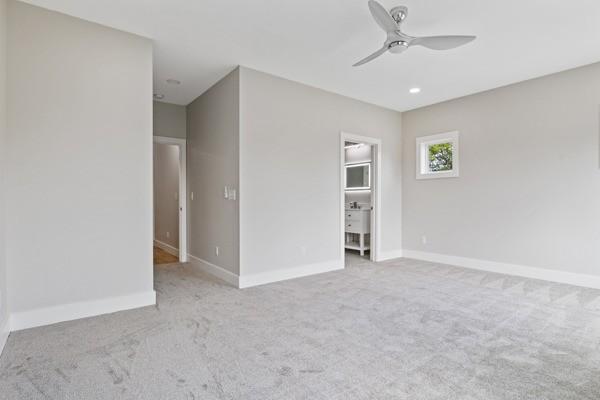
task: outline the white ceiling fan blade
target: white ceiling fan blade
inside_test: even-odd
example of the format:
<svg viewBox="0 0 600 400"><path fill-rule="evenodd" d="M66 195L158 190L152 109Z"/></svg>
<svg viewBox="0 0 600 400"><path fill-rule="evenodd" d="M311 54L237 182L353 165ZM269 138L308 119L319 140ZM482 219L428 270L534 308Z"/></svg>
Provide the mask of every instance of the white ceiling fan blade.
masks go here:
<svg viewBox="0 0 600 400"><path fill-rule="evenodd" d="M464 36L457 35L453 36L442 36L420 37L413 39L410 43L411 46L416 45L424 46L424 47L435 50L446 50L455 48L466 44L476 39L476 36Z"/></svg>
<svg viewBox="0 0 600 400"><path fill-rule="evenodd" d="M395 31L399 29L398 26L390 14L381 4L374 0L369 0L369 3L368 3L370 11L373 17L379 26L386 32Z"/></svg>
<svg viewBox="0 0 600 400"><path fill-rule="evenodd" d="M362 65L380 56L386 52L387 52L389 48L388 46L384 46L384 47L370 55L363 59L353 65L354 67Z"/></svg>

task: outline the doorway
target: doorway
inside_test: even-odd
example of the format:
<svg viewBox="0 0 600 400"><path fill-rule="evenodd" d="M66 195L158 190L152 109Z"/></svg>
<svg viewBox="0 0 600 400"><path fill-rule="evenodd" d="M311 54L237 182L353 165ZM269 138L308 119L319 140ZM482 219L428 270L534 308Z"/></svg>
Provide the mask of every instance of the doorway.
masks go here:
<svg viewBox="0 0 600 400"><path fill-rule="evenodd" d="M186 177L186 140L166 137L154 136L153 161L154 210L153 214L154 226L154 256L155 264L162 264L176 262L187 262L187 207L186 200L187 196Z"/></svg>
<svg viewBox="0 0 600 400"><path fill-rule="evenodd" d="M342 132L340 140L340 172L341 180L340 186L341 212L341 243L343 259L351 258L355 260L359 257L364 260L377 261L380 247L380 233L381 143L380 139Z"/></svg>

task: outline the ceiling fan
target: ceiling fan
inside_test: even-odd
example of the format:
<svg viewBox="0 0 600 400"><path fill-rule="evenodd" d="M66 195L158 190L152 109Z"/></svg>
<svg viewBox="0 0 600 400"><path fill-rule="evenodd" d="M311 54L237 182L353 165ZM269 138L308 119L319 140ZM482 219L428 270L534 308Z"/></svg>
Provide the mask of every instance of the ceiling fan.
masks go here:
<svg viewBox="0 0 600 400"><path fill-rule="evenodd" d="M457 35L449 36L414 37L407 35L401 31L401 25L408 15L408 8L404 6L394 7L388 12L381 4L374 0L369 0L368 4L371 13L376 22L386 33L387 37L382 48L353 65L354 67L359 66L369 62L387 52L396 53L401 53L410 47L418 45L435 50L446 50L455 48L468 43L476 39L476 36L461 36Z"/></svg>

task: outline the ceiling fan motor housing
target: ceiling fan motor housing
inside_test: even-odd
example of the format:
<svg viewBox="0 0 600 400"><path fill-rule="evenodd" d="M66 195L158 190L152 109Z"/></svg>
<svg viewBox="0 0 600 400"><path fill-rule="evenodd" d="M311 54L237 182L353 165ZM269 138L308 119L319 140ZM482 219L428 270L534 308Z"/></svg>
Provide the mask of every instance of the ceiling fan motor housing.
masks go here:
<svg viewBox="0 0 600 400"><path fill-rule="evenodd" d="M407 49L409 45L409 43L405 41L396 41L389 44L389 51L392 53L400 53Z"/></svg>

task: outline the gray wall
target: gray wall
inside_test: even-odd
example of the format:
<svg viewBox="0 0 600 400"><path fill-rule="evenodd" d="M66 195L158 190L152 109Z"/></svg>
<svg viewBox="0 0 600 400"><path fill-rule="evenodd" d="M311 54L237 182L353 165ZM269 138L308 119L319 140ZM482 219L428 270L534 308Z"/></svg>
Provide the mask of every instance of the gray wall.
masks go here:
<svg viewBox="0 0 600 400"><path fill-rule="evenodd" d="M194 193L194 199L188 202L189 238L189 253L193 256L221 267L235 274L239 274L239 231L238 202L225 199L223 193L226 185L237 189L239 176L238 170L239 114L239 71L236 69L191 103L187 108L188 191ZM215 252L216 245L220 248L218 257Z"/></svg>
<svg viewBox="0 0 600 400"><path fill-rule="evenodd" d="M599 154L600 64L589 66L404 113L403 118L403 247L407 249L582 273L600 275L600 183ZM460 131L460 178L416 181L415 176L415 137L454 130ZM422 245L421 237L427 235L427 245Z"/></svg>
<svg viewBox="0 0 600 400"><path fill-rule="evenodd" d="M153 132L155 136L160 136L185 139L187 135L186 128L186 107L184 106L154 101L153 104Z"/></svg>
<svg viewBox="0 0 600 400"><path fill-rule="evenodd" d="M154 162L153 166L154 174L154 238L179 250L179 147L175 145L160 144L154 143Z"/></svg>
<svg viewBox="0 0 600 400"><path fill-rule="evenodd" d="M0 0L0 353L2 350L2 340L8 329L7 275L6 256L5 229L5 194L6 146L6 130L7 126L6 115L6 69L7 65L6 52L7 28L7 4L6 0Z"/></svg>
<svg viewBox="0 0 600 400"><path fill-rule="evenodd" d="M240 204L241 270L244 275L314 264L338 264L342 256L340 240L341 218L340 182L340 131L383 139L382 167L382 252L401 250L401 117L399 113L242 67L240 100L241 118L240 147Z"/></svg>
<svg viewBox="0 0 600 400"><path fill-rule="evenodd" d="M152 41L143 38L15 1L9 1L8 77L8 182L7 249L10 313L40 308L121 296L153 293L152 240Z"/></svg>

